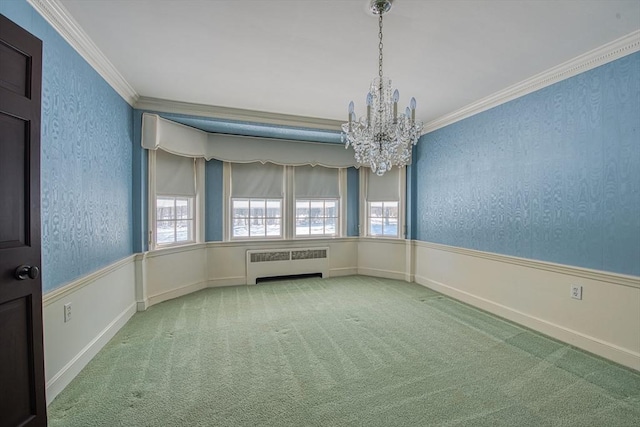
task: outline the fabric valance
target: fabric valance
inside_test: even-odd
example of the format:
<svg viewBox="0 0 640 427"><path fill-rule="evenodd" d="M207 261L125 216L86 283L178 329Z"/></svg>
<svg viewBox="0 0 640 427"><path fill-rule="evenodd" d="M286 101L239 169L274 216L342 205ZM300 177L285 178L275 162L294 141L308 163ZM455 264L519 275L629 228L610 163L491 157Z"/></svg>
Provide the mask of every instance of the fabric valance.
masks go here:
<svg viewBox="0 0 640 427"><path fill-rule="evenodd" d="M202 157L207 160L214 159L232 163L268 162L280 165L300 166L305 165L318 165L332 168L359 167L355 161L352 150L346 150L343 145L327 143L318 143L254 137L209 133L165 119L155 114L144 113L142 121L142 148L153 150L160 148L170 153L193 158Z"/></svg>

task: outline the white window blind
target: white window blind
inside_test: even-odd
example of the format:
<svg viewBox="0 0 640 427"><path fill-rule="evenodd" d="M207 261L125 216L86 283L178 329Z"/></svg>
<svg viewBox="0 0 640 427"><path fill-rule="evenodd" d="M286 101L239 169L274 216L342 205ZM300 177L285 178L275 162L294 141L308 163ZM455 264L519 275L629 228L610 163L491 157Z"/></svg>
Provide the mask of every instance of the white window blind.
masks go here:
<svg viewBox="0 0 640 427"><path fill-rule="evenodd" d="M180 156L168 153L159 149L156 152L156 193L162 195L185 196L195 196L195 170L193 158Z"/></svg>
<svg viewBox="0 0 640 427"><path fill-rule="evenodd" d="M295 198L340 198L339 185L339 169L333 168L328 168L320 166L300 166L294 168L295 190Z"/></svg>
<svg viewBox="0 0 640 427"><path fill-rule="evenodd" d="M231 195L235 198L283 198L283 187L284 167L270 163L262 164L258 162L256 163L231 163Z"/></svg>
<svg viewBox="0 0 640 427"><path fill-rule="evenodd" d="M379 176L369 170L367 186L367 202L388 201L396 201L400 200L400 174L405 172L405 168L393 168L382 176Z"/></svg>

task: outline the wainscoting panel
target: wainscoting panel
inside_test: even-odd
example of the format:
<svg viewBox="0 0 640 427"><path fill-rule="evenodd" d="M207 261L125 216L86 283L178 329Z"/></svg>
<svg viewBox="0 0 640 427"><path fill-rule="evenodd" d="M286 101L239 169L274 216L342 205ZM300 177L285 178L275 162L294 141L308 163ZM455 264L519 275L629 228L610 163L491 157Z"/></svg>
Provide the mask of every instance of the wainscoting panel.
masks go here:
<svg viewBox="0 0 640 427"><path fill-rule="evenodd" d="M151 305L203 289L207 286L207 270L206 245L201 244L163 249L147 253L144 267L146 282L146 297Z"/></svg>
<svg viewBox="0 0 640 427"><path fill-rule="evenodd" d="M410 241L395 239L365 238L360 238L357 251L358 259L358 274L393 279L411 281L410 274L410 269L407 270L407 251L407 245L410 245Z"/></svg>
<svg viewBox="0 0 640 427"><path fill-rule="evenodd" d="M130 256L109 266L73 282L45 295L43 303L44 338L47 403L51 402L71 381L98 352L133 315L136 310L134 256ZM64 305L71 303L71 317L68 322L64 322Z"/></svg>
<svg viewBox="0 0 640 427"><path fill-rule="evenodd" d="M390 239L342 238L309 241L215 242L171 248L131 256L45 295L44 300L45 357L47 380L47 401L51 402L137 310L208 287L246 285L246 250L329 247L329 276L360 274L416 282L440 292L616 362L640 370L640 278L525 259L424 242ZM582 286L582 301L570 298L571 285ZM71 321L64 323L64 306L67 302L73 304Z"/></svg>
<svg viewBox="0 0 640 427"><path fill-rule="evenodd" d="M357 274L357 260L358 238L341 238L339 239L326 239L275 241L271 242L267 241L253 242L246 241L228 242L211 242L207 243L208 286L225 286L243 284L247 283L246 251L251 250L258 250L329 247L329 277Z"/></svg>
<svg viewBox="0 0 640 427"><path fill-rule="evenodd" d="M339 239L322 239L310 241L301 240L279 241L262 241L214 242L163 249L138 255L136 269L139 282L136 295L140 311L148 306L209 287L241 285L247 284L246 251L253 250L300 248L329 247L329 276L337 276L357 274L358 270L357 263L358 238L343 238Z"/></svg>
<svg viewBox="0 0 640 427"><path fill-rule="evenodd" d="M640 371L640 278L529 260L423 242L415 242L415 281L430 288L588 351ZM582 286L582 300L571 299L571 285Z"/></svg>

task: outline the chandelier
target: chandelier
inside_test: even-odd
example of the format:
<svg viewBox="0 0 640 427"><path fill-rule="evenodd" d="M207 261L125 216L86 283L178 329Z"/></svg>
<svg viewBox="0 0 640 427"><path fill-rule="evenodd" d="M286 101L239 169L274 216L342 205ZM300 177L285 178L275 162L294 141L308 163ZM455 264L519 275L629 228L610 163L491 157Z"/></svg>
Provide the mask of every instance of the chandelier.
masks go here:
<svg viewBox="0 0 640 427"><path fill-rule="evenodd" d="M356 119L353 100L348 106L348 123L342 124L342 140L347 148L352 145L355 152L355 159L360 165L369 166L374 173L381 176L393 167L403 167L411 163L411 156L412 146L416 144L421 134L423 123L415 120L416 99L412 98L404 113L398 114L399 91L392 88L391 81L383 76L383 14L389 11L393 0L371 0L370 11L379 17L379 75L372 82L366 98L367 110L366 116Z"/></svg>

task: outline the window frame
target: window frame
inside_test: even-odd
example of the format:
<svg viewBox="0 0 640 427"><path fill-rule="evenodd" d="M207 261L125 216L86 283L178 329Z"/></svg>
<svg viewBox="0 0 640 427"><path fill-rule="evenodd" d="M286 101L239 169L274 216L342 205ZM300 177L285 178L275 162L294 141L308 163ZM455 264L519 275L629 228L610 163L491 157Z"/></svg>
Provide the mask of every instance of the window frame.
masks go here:
<svg viewBox="0 0 640 427"><path fill-rule="evenodd" d="M281 228L281 237L233 237L233 216L231 191L232 183L231 162L223 162L223 241L248 241L271 240L300 240L327 239L345 237L347 216L346 208L347 204L347 168L338 168L339 190L338 205L337 209L338 215L336 225L336 235L326 235L296 236L296 223L294 170L296 166L284 166L282 207ZM262 199L277 199L266 197ZM307 200L314 198L303 198Z"/></svg>
<svg viewBox="0 0 640 427"><path fill-rule="evenodd" d="M400 238L400 218L399 214L400 210L400 202L396 200L390 200L388 201L381 201L367 202L367 234L372 237L389 238ZM380 216L375 218L380 218L382 222L381 226L382 234L376 234L372 233L372 209L374 204L381 204L381 208L384 213ZM396 218L396 235L388 234L384 233L385 226L384 225L384 220L390 218ZM396 217L384 215L385 204L395 204L396 213Z"/></svg>
<svg viewBox="0 0 640 427"><path fill-rule="evenodd" d="M241 240L279 240L283 238L284 232L284 202L283 198L259 198L257 197L253 198L241 197L235 198L228 196L230 197L225 198L229 200L229 211L228 216L229 220L226 226L229 239L234 241ZM267 228L265 225L265 234L252 236L251 233L251 223L247 229L248 235L246 236L234 236L234 222L236 218L234 214L234 202L239 201L248 201L248 214L245 218L250 222L252 218L258 218L251 216L251 200L264 200L265 204L265 215L261 217L264 222L268 221L270 219L276 219L280 221L280 233L277 235L267 235ZM280 217L271 217L267 216L267 204L270 202L277 201L280 203Z"/></svg>
<svg viewBox="0 0 640 427"><path fill-rule="evenodd" d="M205 163L204 159L200 158L195 159L195 178L196 192L195 196L180 196L156 193L156 150L148 150L147 156L148 170L148 189L147 200L148 200L147 213L148 222L147 231L148 235L146 243L149 251L153 250L195 244L204 242L205 193L204 189L205 173ZM187 198L193 199L191 208L193 218L192 239L188 241L181 241L169 243L158 243L157 234L157 198L168 198L167 197Z"/></svg>
<svg viewBox="0 0 640 427"><path fill-rule="evenodd" d="M369 168L365 167L361 167L359 171L359 189L360 193L359 208L359 233L360 237L366 237L376 239L406 239L406 189L407 167L402 168L399 175L399 189L398 200L389 200L385 202L398 202L398 236L372 235L370 232L370 215L369 206L370 202L367 199L369 180Z"/></svg>
<svg viewBox="0 0 640 427"><path fill-rule="evenodd" d="M154 226L155 243L157 247L166 247L187 244L196 242L195 217L195 196L178 196L172 195L156 194L155 200L156 218ZM157 218L158 202L160 199L173 200L174 208L174 217L171 219L161 219ZM170 242L160 242L158 238L159 234L158 229L158 225L162 222L174 222L174 240ZM191 226L189 230L189 235L187 240L177 240L178 235L177 224L181 221L191 221ZM177 204L178 200L183 200L187 201L188 211L190 213L189 218L178 218Z"/></svg>
<svg viewBox="0 0 640 427"><path fill-rule="evenodd" d="M333 238L341 236L341 197L335 198L313 198L305 197L294 200L294 213L292 219L293 235L295 239ZM311 234L311 221L309 221L309 234L297 234L298 226L298 203L305 202L309 203L308 211L311 211L311 206L312 202L317 202L322 200L323 204L323 216L321 217L323 221L323 230L326 231L326 220L333 218L334 222L335 232L331 234L324 233L320 234ZM335 202L335 216L326 216L326 202L328 201Z"/></svg>

